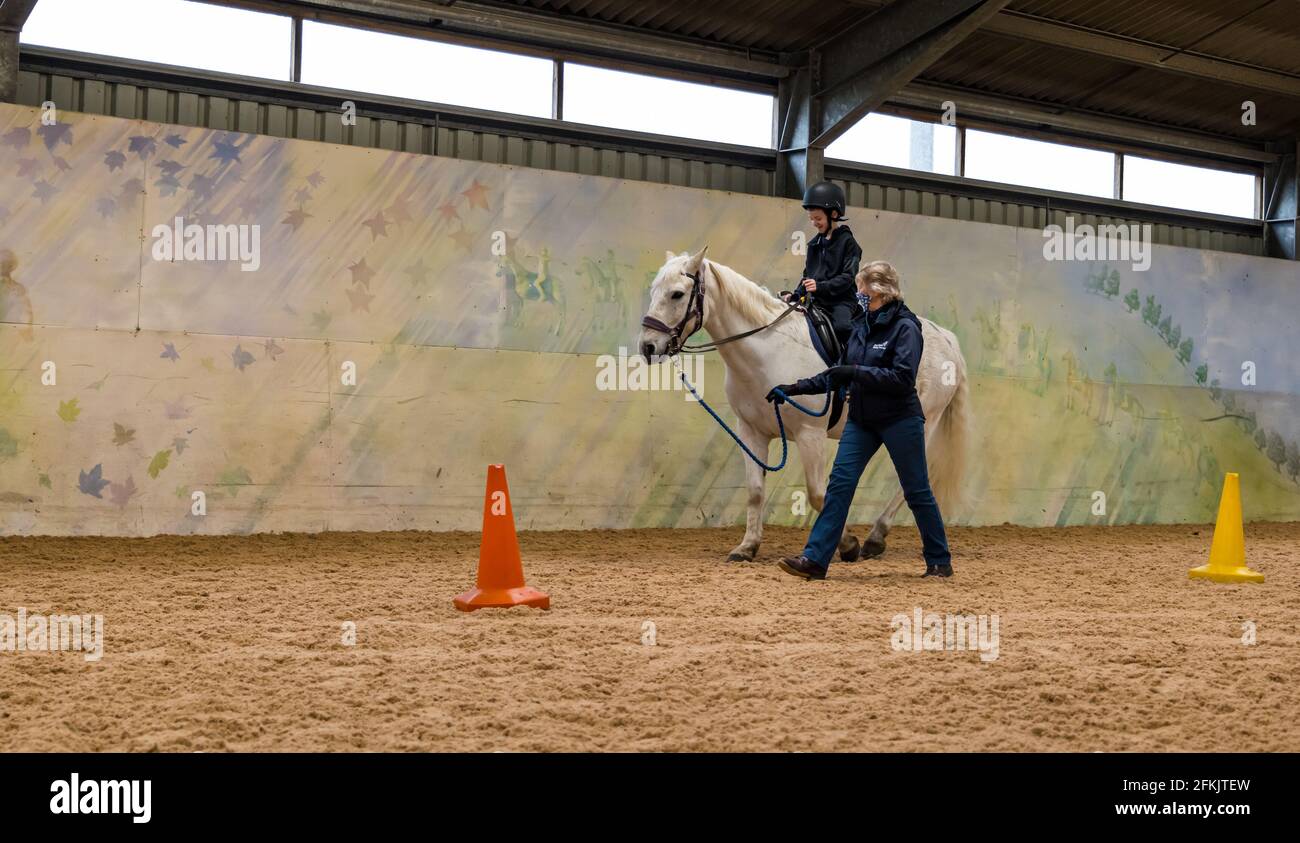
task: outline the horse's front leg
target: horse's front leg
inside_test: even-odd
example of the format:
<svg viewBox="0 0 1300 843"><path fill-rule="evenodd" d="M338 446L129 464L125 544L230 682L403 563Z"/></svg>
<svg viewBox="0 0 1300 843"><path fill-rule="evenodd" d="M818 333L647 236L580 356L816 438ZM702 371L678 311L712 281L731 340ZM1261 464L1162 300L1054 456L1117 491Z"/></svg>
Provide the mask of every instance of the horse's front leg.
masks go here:
<svg viewBox="0 0 1300 843"><path fill-rule="evenodd" d="M765 500L765 481L766 471L746 456L747 511L746 530L744 538L728 555L728 562L749 562L755 559L762 539L763 515ZM753 453L766 461L771 439L769 435L756 431L742 419L737 427L738 436Z"/></svg>
<svg viewBox="0 0 1300 843"><path fill-rule="evenodd" d="M817 427L808 427L801 432L797 440L801 461L804 467L806 487L810 505L820 514L824 505L828 478L824 452L825 443L827 438L824 431ZM839 558L845 562L853 562L859 558L861 546L857 538L851 535L847 522L838 545Z"/></svg>

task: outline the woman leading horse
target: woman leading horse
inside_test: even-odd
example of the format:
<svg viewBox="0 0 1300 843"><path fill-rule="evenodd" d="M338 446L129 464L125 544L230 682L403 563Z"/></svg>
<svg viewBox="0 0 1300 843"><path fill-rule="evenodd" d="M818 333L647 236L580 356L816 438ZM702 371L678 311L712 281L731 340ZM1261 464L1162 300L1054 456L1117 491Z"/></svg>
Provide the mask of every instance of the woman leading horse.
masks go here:
<svg viewBox="0 0 1300 843"><path fill-rule="evenodd" d="M853 323L843 363L816 376L774 388L767 394L768 401L781 402L785 396L827 393L828 389L849 388L849 413L827 487L825 501L802 554L779 562L782 571L806 579L824 579L832 556L842 536L856 486L868 462L883 443L897 470L905 498L921 534L927 576L947 577L952 575L951 559L941 513L930 486L925 447L925 418L915 385L924 347L921 322L904 304L897 272L886 262L873 262L859 272L856 281L859 292L868 299L867 311Z"/></svg>

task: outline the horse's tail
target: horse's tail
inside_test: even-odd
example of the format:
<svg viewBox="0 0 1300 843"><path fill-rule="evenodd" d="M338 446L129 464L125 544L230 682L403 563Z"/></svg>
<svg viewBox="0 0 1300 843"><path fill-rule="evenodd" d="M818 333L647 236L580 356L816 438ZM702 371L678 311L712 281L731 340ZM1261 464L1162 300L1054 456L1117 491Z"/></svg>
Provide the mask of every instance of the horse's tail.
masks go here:
<svg viewBox="0 0 1300 843"><path fill-rule="evenodd" d="M939 420L939 428L935 434L935 445L930 458L930 473L932 487L945 521L952 518L961 505L970 426L970 404L967 373L958 349L959 368L956 389Z"/></svg>

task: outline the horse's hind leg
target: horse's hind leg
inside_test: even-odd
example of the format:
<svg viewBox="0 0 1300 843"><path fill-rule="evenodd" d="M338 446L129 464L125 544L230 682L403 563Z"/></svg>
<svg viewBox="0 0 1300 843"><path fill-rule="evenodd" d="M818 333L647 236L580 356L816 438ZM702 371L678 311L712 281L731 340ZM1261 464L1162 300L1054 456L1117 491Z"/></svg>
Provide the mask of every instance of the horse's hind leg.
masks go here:
<svg viewBox="0 0 1300 843"><path fill-rule="evenodd" d="M904 494L901 486L874 523L871 531L863 544L862 551L863 558L873 558L883 555L886 546L885 540L893 520L904 501Z"/></svg>

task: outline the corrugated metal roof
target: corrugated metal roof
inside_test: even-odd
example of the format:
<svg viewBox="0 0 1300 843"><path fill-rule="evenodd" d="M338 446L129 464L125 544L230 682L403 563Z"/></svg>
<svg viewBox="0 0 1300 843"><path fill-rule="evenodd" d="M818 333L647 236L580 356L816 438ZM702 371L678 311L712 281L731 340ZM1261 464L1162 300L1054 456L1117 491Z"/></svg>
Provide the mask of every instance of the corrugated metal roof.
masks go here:
<svg viewBox="0 0 1300 843"><path fill-rule="evenodd" d="M1188 75L1020 37L981 31L956 47L918 77L924 81L1165 124L1249 140L1275 139L1300 133L1300 97L1254 90L1250 86ZM1014 0L1002 15L1034 23L1064 24L1085 35L1118 37L1169 49L1169 57L1188 52L1300 78L1300 0L1024 0ZM696 0L489 0L495 4L563 17L615 24L722 45L774 52L797 52L835 35L885 4L887 0L752 0L714 0L705 4ZM1248 98L1257 104L1257 126L1242 125L1241 103Z"/></svg>

